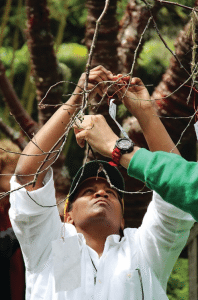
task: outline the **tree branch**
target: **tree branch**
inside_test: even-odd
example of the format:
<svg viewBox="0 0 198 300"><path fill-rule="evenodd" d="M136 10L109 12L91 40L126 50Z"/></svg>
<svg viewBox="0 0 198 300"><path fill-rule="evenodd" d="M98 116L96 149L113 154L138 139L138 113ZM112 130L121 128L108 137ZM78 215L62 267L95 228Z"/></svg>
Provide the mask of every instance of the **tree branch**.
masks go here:
<svg viewBox="0 0 198 300"><path fill-rule="evenodd" d="M31 137L35 134L38 129L37 123L31 118L21 104L12 85L9 80L6 76L5 73L5 69L1 61L0 62L0 88L2 91L4 97L4 101L9 105L10 111L26 133Z"/></svg>
<svg viewBox="0 0 198 300"><path fill-rule="evenodd" d="M168 4L181 7L187 9L188 10L192 10L190 11L194 10L198 12L198 9L196 8L192 8L182 4L180 4L176 2L167 1L163 0L155 0L158 2L162 4L162 3L167 4Z"/></svg>
<svg viewBox="0 0 198 300"><path fill-rule="evenodd" d="M23 150L27 144L26 140L21 136L19 132L14 131L13 129L3 122L2 118L0 118L0 128L3 133L8 137L10 138L12 142L18 146L21 150Z"/></svg>

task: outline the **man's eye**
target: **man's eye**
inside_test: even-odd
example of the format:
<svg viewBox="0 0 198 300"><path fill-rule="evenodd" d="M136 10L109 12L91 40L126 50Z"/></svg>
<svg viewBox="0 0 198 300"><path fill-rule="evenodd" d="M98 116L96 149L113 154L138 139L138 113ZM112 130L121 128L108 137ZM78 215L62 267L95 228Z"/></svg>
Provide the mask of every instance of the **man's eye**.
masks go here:
<svg viewBox="0 0 198 300"><path fill-rule="evenodd" d="M105 191L109 194L113 194L112 195L116 196L115 192L112 190L107 190Z"/></svg>
<svg viewBox="0 0 198 300"><path fill-rule="evenodd" d="M90 188L85 190L84 189L83 195L88 194L90 194L94 193L94 190Z"/></svg>

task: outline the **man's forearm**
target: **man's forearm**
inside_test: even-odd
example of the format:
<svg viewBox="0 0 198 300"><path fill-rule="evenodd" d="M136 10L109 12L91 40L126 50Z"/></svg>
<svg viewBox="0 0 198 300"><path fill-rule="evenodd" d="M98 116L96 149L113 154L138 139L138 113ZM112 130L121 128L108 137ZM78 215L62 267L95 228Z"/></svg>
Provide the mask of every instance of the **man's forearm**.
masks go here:
<svg viewBox="0 0 198 300"><path fill-rule="evenodd" d="M50 155L46 154L47 152L48 154L57 142L64 134L71 119L71 117L78 108L79 106L77 96L72 96L65 104L60 107L48 121L39 131L26 147L23 152L23 154L20 158L16 169L16 173L18 176L18 181L23 184L32 181L35 175L30 175L36 173L38 169L46 158L47 156L47 159L42 169L46 169L50 165L52 164L56 156L55 152ZM43 179L47 171L41 173L34 188L41 188ZM60 143L52 150L55 151L60 147ZM32 187L28 188L32 190ZM40 154L45 153L42 155Z"/></svg>
<svg viewBox="0 0 198 300"><path fill-rule="evenodd" d="M127 169L129 165L131 160L136 152L140 149L139 147L135 146L133 151L130 153L125 154L121 156L120 163L123 167Z"/></svg>
<svg viewBox="0 0 198 300"><path fill-rule="evenodd" d="M145 138L149 147L150 151L154 152L155 151L161 151L174 153L180 155L179 151L178 150L169 135L156 112L155 108L151 106L143 110L139 110L136 114L136 116L141 127ZM128 166L136 151L140 149L139 147L135 146L134 151L128 154L122 155L120 162L123 167L128 168Z"/></svg>
<svg viewBox="0 0 198 300"><path fill-rule="evenodd" d="M56 157L57 153L53 153L61 146L61 138L65 133L68 127L71 117L81 105L83 94L86 77L86 73L83 73L80 78L77 86L73 94L69 100L64 105L60 107L29 143L23 152L18 162L16 170L17 178L19 182L23 184L32 181L37 170L41 171L42 170L44 171L37 177L37 181L34 189L38 188L42 186L42 182L46 173L45 169L52 164ZM105 87L104 82L111 80L113 78L113 74L102 66L98 66L90 70L89 76L86 89L89 97L87 98L93 97L97 94L102 95L104 87Z"/></svg>
<svg viewBox="0 0 198 300"><path fill-rule="evenodd" d="M164 126L161 121L154 107L153 107L141 112L141 114L137 115L137 118L139 123L141 127L145 138L149 147L150 151L160 151L171 152L176 154L180 154L178 150L173 142Z"/></svg>

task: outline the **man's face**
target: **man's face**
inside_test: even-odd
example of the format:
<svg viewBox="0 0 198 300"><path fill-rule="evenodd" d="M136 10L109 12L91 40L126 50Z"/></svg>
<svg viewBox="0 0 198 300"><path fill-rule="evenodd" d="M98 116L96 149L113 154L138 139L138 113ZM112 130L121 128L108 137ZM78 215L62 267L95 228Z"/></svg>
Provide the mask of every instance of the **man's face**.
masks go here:
<svg viewBox="0 0 198 300"><path fill-rule="evenodd" d="M120 227L122 230L124 226L124 222L122 213L122 209L118 194L115 190L111 188L106 180L102 178L89 178L82 183L76 193L76 196L72 206L72 210L68 214L67 222L74 224L78 232L80 232L82 228L84 229L88 226L105 224L109 227L110 226L115 234L119 234Z"/></svg>

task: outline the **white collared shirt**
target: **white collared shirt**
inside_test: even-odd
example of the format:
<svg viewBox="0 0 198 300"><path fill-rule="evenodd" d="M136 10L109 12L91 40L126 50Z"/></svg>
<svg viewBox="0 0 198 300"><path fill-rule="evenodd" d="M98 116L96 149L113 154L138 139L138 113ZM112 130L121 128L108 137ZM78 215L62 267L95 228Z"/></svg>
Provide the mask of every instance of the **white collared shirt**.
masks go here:
<svg viewBox="0 0 198 300"><path fill-rule="evenodd" d="M46 175L44 187L29 193L29 197L27 191L23 188L11 194L11 207L9 212L12 225L16 235L21 245L26 268L26 300L132 300L167 300L166 287L170 273L189 236L189 231L194 222L193 218L188 214L173 206L163 201L159 195L155 193L140 228L126 228L122 239L117 235L112 235L107 238L102 256L99 258L97 253L87 245L83 235L78 233L73 225L65 224L64 242L68 249L72 249L60 257L61 265L59 271L63 271L57 283L55 273L54 257L52 246L55 240L63 242L61 238L62 226L57 207L42 207L36 204L32 199L43 206L52 206L56 204L52 172L51 171ZM11 180L11 189L19 188L14 176ZM95 274L91 257L97 270ZM96 275L96 281L94 284L94 275ZM62 291L56 291L57 287ZM79 254L80 260L76 259ZM75 272L72 270L80 270Z"/></svg>

